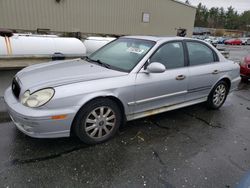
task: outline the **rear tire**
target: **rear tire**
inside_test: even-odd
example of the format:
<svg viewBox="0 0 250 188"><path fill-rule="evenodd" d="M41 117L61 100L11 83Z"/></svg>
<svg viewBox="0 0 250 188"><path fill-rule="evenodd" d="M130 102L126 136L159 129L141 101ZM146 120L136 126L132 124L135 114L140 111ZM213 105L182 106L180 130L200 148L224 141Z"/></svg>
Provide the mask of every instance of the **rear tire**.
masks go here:
<svg viewBox="0 0 250 188"><path fill-rule="evenodd" d="M219 109L224 103L227 97L229 91L229 87L227 83L226 82L222 80L217 83L212 90L209 95L208 98L207 102L208 108L213 109Z"/></svg>
<svg viewBox="0 0 250 188"><path fill-rule="evenodd" d="M74 121L73 125L73 129L78 138L83 142L87 144L98 144L106 141L110 139L115 135L119 128L121 124L122 120L122 116L121 111L117 104L113 101L109 99L104 98L100 98L92 101L83 106L77 114Z"/></svg>

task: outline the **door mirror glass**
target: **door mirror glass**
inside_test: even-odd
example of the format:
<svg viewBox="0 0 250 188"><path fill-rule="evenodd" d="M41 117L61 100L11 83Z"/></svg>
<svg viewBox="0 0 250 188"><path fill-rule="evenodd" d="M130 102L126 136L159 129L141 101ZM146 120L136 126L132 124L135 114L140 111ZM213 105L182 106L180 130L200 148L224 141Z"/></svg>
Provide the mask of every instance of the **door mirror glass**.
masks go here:
<svg viewBox="0 0 250 188"><path fill-rule="evenodd" d="M150 73L161 73L165 72L166 68L162 63L156 62L152 62L154 63L150 63L147 67L147 71Z"/></svg>

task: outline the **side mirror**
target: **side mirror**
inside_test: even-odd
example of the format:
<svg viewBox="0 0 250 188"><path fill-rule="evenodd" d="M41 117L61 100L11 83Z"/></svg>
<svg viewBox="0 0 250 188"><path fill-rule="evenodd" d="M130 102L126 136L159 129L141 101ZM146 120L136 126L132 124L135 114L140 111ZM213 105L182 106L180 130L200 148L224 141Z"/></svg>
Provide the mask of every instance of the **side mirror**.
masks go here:
<svg viewBox="0 0 250 188"><path fill-rule="evenodd" d="M165 72L166 68L162 63L156 62L152 62L154 63L150 63L147 67L147 71L150 73L161 73Z"/></svg>

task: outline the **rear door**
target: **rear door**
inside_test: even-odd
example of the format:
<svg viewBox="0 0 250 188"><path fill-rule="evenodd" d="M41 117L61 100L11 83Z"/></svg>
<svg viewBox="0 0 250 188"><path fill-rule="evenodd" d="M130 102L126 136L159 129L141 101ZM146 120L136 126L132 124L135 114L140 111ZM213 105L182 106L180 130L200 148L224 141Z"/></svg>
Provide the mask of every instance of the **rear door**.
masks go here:
<svg viewBox="0 0 250 188"><path fill-rule="evenodd" d="M188 57L189 66L188 71L189 76L188 83L188 87L187 100L190 100L202 98L208 96L209 93L213 85L217 82L221 75L223 71L222 69L222 65L219 61L218 57L214 50L208 45L202 42L191 40L186 40L186 45Z"/></svg>

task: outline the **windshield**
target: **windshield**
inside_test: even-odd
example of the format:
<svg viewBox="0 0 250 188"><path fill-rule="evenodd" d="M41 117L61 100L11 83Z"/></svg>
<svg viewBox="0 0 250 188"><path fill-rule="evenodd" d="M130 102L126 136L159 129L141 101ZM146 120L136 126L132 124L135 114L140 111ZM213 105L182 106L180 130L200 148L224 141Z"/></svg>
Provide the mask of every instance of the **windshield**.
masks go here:
<svg viewBox="0 0 250 188"><path fill-rule="evenodd" d="M139 39L125 38L121 38L119 39L114 41L105 46L99 50L90 55L89 58L90 59L96 62L102 62L102 63L107 65L111 68L127 72L130 72L146 54L154 45L156 43L153 41Z"/></svg>

